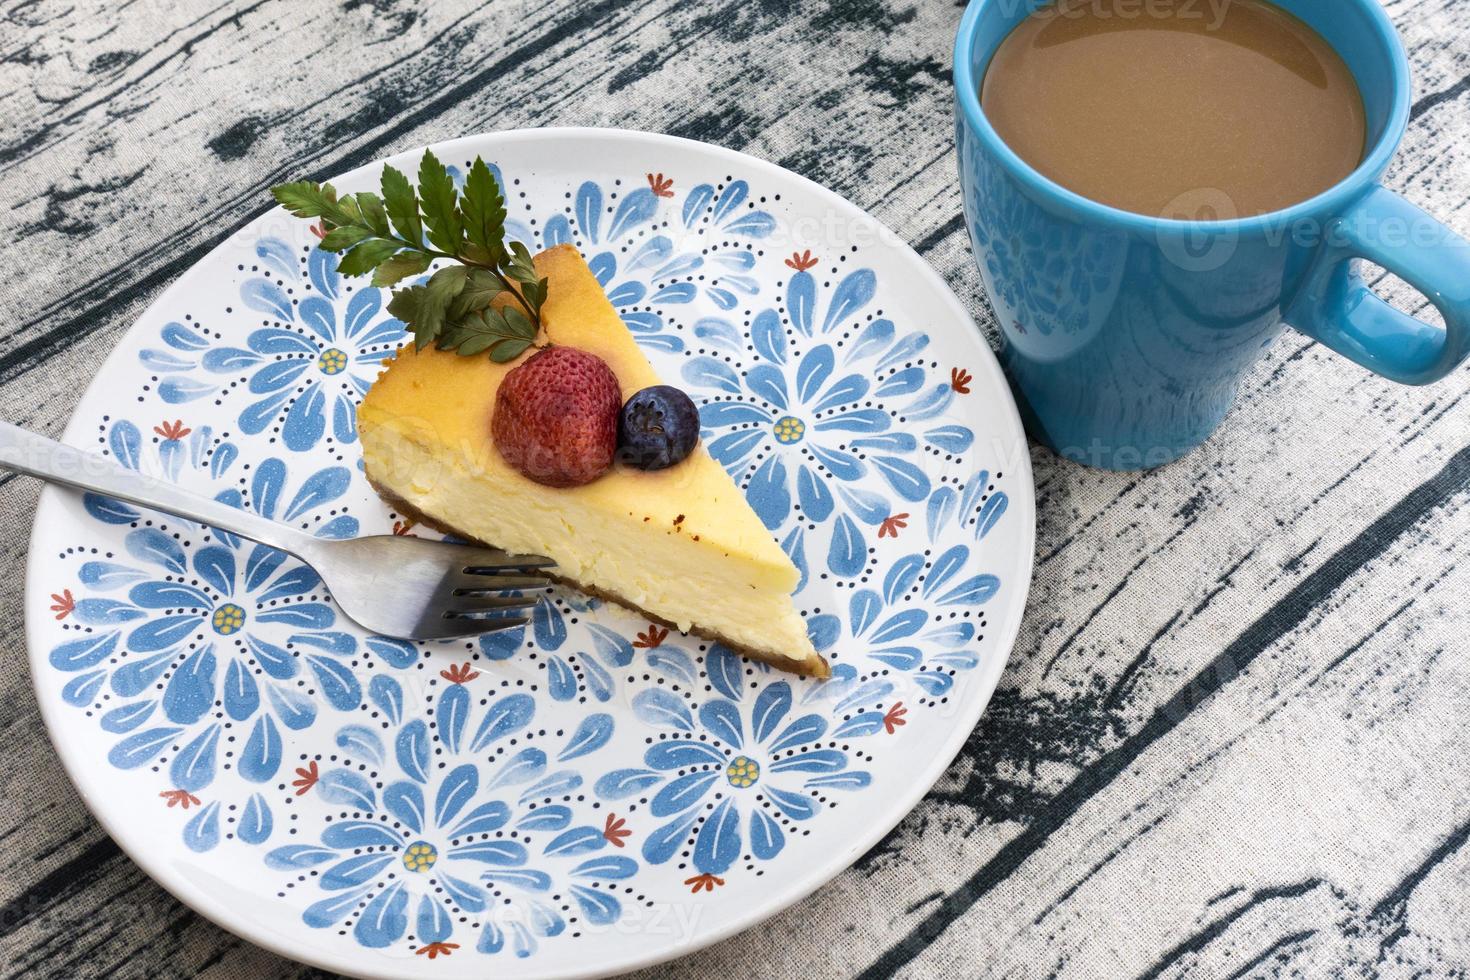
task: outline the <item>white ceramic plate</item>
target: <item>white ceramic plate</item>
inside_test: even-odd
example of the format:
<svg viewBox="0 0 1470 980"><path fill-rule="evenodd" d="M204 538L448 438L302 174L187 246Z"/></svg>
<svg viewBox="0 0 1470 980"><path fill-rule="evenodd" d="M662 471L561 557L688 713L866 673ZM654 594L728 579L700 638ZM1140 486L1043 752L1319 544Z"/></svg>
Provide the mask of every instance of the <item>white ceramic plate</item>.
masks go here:
<svg viewBox="0 0 1470 980"><path fill-rule="evenodd" d="M364 634L337 612L310 572L283 556L185 522L51 488L41 496L27 580L28 633L36 691L56 749L90 807L126 852L174 895L228 929L284 955L359 976L589 976L649 965L737 933L813 891L875 844L929 789L979 720L1017 634L1033 560L1034 501L1027 449L1014 405L991 353L950 290L909 248L838 196L761 160L680 139L620 131L538 130L459 139L434 150L462 172L477 154L493 164L509 199L511 233L537 248L569 240L583 252L662 375L704 404L705 439L805 574L797 600L835 675L822 683L786 676L563 590L548 590L526 631L460 643L405 644ZM403 333L365 282L342 280L303 222L272 210L211 253L155 302L104 364L66 429L66 441L323 535L378 534L396 526L361 474L352 407ZM343 191L377 187L377 164L336 181ZM414 174L420 150L388 161Z"/></svg>

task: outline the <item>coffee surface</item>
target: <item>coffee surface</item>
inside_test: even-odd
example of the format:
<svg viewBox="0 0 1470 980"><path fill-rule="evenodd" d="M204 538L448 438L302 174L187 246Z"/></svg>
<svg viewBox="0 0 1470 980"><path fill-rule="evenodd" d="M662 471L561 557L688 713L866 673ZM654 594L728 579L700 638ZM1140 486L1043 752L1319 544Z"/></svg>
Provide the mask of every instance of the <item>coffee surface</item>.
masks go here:
<svg viewBox="0 0 1470 980"><path fill-rule="evenodd" d="M1261 214L1308 199L1345 178L1362 161L1365 137L1364 107L1355 81L1341 57L1306 23L1260 0L1058 0L1025 19L999 46L983 78L981 108L1002 139L1026 162L1057 183L1092 200L1145 215L1210 220Z"/></svg>

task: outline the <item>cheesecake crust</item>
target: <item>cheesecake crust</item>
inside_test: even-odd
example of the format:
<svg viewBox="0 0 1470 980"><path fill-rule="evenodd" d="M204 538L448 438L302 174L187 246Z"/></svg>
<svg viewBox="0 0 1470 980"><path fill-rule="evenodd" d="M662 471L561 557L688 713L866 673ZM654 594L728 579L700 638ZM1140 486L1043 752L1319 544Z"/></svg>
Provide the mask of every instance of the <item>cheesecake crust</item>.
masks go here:
<svg viewBox="0 0 1470 980"><path fill-rule="evenodd" d="M817 654L814 659L797 660L771 651L758 650L729 640L711 631L696 626L688 633L706 640L719 643L746 658L764 662L783 670L800 675L824 679L830 676L830 667L826 659ZM498 547L492 543L482 541L424 513L402 498L383 487L368 474L368 482L383 500L400 515L414 522L466 541L472 541L488 547ZM607 590L590 586L570 578L538 571L534 574L543 575L551 582L564 585L590 596L615 603L653 622L677 632L681 632L676 625Z"/></svg>

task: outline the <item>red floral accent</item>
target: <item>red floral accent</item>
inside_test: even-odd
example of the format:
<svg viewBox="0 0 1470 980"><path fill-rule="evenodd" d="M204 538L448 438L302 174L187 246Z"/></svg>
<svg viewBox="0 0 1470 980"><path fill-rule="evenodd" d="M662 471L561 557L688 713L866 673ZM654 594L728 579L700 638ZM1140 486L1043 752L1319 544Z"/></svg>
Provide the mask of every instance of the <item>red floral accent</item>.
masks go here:
<svg viewBox="0 0 1470 980"><path fill-rule="evenodd" d="M674 197L672 178L667 178L661 173L650 173L646 175L652 192L659 197Z"/></svg>
<svg viewBox="0 0 1470 980"><path fill-rule="evenodd" d="M793 253L792 256L785 260L785 264L789 267L799 272L804 271L813 267L818 264L818 257L812 255L809 249L799 253Z"/></svg>
<svg viewBox="0 0 1470 980"><path fill-rule="evenodd" d="M660 627L655 624L651 624L646 632L637 633L637 638L632 645L636 648L651 649L660 646L668 636L668 630Z"/></svg>
<svg viewBox="0 0 1470 980"><path fill-rule="evenodd" d="M54 604L49 608L56 614L55 619L59 621L65 619L75 608L75 601L69 589L65 589L59 594L50 594Z"/></svg>
<svg viewBox="0 0 1470 980"><path fill-rule="evenodd" d="M951 386L954 391L961 394L968 394L970 391L969 383L973 380L973 376L967 371L961 368L953 368L951 371Z"/></svg>
<svg viewBox="0 0 1470 980"><path fill-rule="evenodd" d="M896 702L885 714L883 720L884 727L887 734L894 734L896 728L906 724L905 716L908 710L902 706L902 702Z"/></svg>
<svg viewBox="0 0 1470 980"><path fill-rule="evenodd" d="M320 220L309 227L310 232L320 239L325 237L327 233L324 220Z"/></svg>
<svg viewBox="0 0 1470 980"><path fill-rule="evenodd" d="M461 665L452 665L446 670L441 670L439 675L454 684L464 684L480 676L480 672L472 668L470 662L466 662Z"/></svg>
<svg viewBox="0 0 1470 980"><path fill-rule="evenodd" d="M400 520L393 523L392 533L397 536L412 536L408 534L414 526L416 522L409 520Z"/></svg>
<svg viewBox="0 0 1470 980"><path fill-rule="evenodd" d="M714 888L725 884L724 879L708 872L685 880L684 884L691 886L691 893L696 894L702 890L713 892Z"/></svg>
<svg viewBox="0 0 1470 980"><path fill-rule="evenodd" d="M296 773L299 778L292 781L292 785L298 787L295 795L300 796L304 795L312 789L320 777L317 761L312 760L305 768L296 768Z"/></svg>
<svg viewBox="0 0 1470 980"><path fill-rule="evenodd" d="M166 421L154 427L155 433L167 440L178 440L189 434L192 430L184 425L181 419L170 422Z"/></svg>
<svg viewBox="0 0 1470 980"><path fill-rule="evenodd" d="M458 943L438 942L431 942L415 950L415 955L427 955L428 959L432 960L441 954L447 956L460 947Z"/></svg>
<svg viewBox="0 0 1470 980"><path fill-rule="evenodd" d="M167 805L170 809L177 805L186 811L191 806L200 805L200 799L181 788L162 792L158 795L168 801Z"/></svg>
<svg viewBox="0 0 1470 980"><path fill-rule="evenodd" d="M617 847L621 848L625 846L624 840L631 836L632 831L625 829L625 820L609 812L603 834L605 840Z"/></svg>
<svg viewBox="0 0 1470 980"><path fill-rule="evenodd" d="M878 533L879 538L886 536L898 538L899 530L907 526L908 513L900 513L889 516L881 522Z"/></svg>

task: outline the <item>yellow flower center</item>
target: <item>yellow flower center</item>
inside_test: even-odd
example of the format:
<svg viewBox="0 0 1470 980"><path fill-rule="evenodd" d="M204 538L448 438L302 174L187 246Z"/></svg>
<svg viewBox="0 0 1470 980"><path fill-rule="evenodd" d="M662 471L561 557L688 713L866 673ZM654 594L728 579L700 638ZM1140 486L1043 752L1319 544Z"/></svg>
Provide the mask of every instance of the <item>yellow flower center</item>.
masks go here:
<svg viewBox="0 0 1470 980"><path fill-rule="evenodd" d="M340 373L347 367L347 355L339 349L329 348L321 353L318 363L320 369L324 374L333 375Z"/></svg>
<svg viewBox="0 0 1470 980"><path fill-rule="evenodd" d="M426 842L420 841L410 844L404 853L402 860L406 869L415 872L425 872L433 866L437 859L437 851L432 845Z"/></svg>
<svg viewBox="0 0 1470 980"><path fill-rule="evenodd" d="M737 756L727 765L726 776L731 785L737 788L748 788L753 785L759 777L760 771L759 765L751 758L744 756Z"/></svg>
<svg viewBox="0 0 1470 980"><path fill-rule="evenodd" d="M803 421L790 415L776 421L773 428L775 436L781 444L793 444L802 440L805 430L805 425Z"/></svg>
<svg viewBox="0 0 1470 980"><path fill-rule="evenodd" d="M219 606L214 612L212 618L212 625L215 631L222 635L230 635L240 630L243 626L246 616L245 610L239 605L232 603L226 603Z"/></svg>

